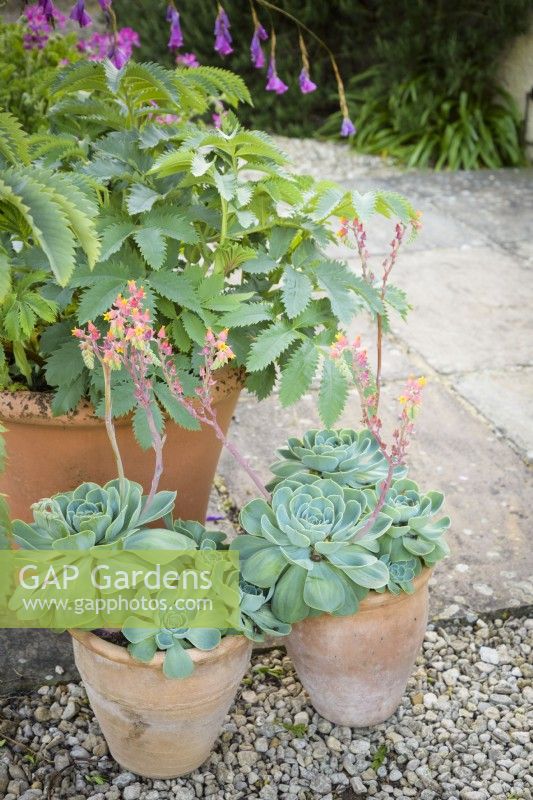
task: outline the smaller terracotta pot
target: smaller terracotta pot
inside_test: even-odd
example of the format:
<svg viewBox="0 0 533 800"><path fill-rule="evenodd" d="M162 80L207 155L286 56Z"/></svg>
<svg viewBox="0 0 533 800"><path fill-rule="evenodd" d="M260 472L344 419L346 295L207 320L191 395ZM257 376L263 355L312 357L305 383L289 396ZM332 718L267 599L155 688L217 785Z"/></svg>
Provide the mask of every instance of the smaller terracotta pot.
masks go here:
<svg viewBox="0 0 533 800"><path fill-rule="evenodd" d="M344 617L323 614L295 624L286 640L286 648L312 704L323 717L336 724L352 727L366 727L378 724L389 718L399 706L426 630L428 615L428 581L432 570L426 569L415 579L415 594L370 593L361 603L357 614Z"/></svg>
<svg viewBox="0 0 533 800"><path fill-rule="evenodd" d="M250 660L252 645L244 636L226 636L216 649L210 651L188 650L196 668L191 676L182 680L165 678L162 669L164 654L159 652L148 665L134 660L125 648L109 643L89 632L72 630L75 661L85 686L90 703L114 758L125 769L148 778L168 779L188 773L200 766L209 756Z"/></svg>

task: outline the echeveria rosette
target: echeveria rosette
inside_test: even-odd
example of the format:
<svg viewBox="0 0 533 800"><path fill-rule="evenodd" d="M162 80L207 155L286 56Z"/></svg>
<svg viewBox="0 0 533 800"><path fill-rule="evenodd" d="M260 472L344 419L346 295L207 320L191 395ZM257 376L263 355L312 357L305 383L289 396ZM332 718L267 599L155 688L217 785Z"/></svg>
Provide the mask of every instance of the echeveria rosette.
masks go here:
<svg viewBox="0 0 533 800"><path fill-rule="evenodd" d="M402 592L410 594L414 592L414 587L413 582L416 576L420 574L422 567L419 559L413 557L406 560L391 562L390 555L384 554L380 559L388 566L389 572L389 581L386 587L376 590L380 592L387 590L393 594L398 595Z"/></svg>
<svg viewBox="0 0 533 800"><path fill-rule="evenodd" d="M249 639L256 642L261 642L265 640L265 636L284 636L289 634L291 629L290 625L276 618L271 608L271 599L274 591L273 587L267 590L241 580L240 589L241 631Z"/></svg>
<svg viewBox="0 0 533 800"><path fill-rule="evenodd" d="M112 544L125 537L134 534L150 523L162 518L171 513L174 506L176 493L167 491L157 493L148 509L144 509L146 499L140 484L126 480L124 496L121 500L119 480L113 480L102 486L95 483L84 483L71 492L62 493L43 499L32 505L34 522L30 524L16 519L12 526L14 540L24 549L46 550L55 549L88 549L96 545Z"/></svg>
<svg viewBox="0 0 533 800"><path fill-rule="evenodd" d="M174 679L186 678L191 675L194 670L194 663L190 655L187 651L193 647L205 651L211 650L217 647L221 640L222 634L220 630L188 627L186 623L183 627L162 627L157 630L138 626L135 618L130 618L123 627L122 632L129 643L128 650L132 657L143 662L150 662L158 651L163 651L165 655L163 663L163 672L167 678Z"/></svg>
<svg viewBox="0 0 533 800"><path fill-rule="evenodd" d="M270 490L281 481L293 477L300 473L309 473L325 478L330 478L340 484L355 488L374 486L386 478L388 471L388 463L375 437L369 430L355 431L350 429L332 430L324 430L311 429L300 439L290 437L285 448L278 450L278 454L282 459L271 466L271 470L276 477L267 485ZM403 477L407 471L405 467L399 465L395 471L396 478Z"/></svg>
<svg viewBox="0 0 533 800"><path fill-rule="evenodd" d="M194 544L194 549L207 550L220 550L227 549L226 534L218 530L209 530L203 525L197 521L183 520L179 519L174 522L174 531L184 535L193 540Z"/></svg>
<svg viewBox="0 0 533 800"><path fill-rule="evenodd" d="M415 557L419 563L431 567L449 554L449 548L444 538L444 534L450 525L450 519L446 516L434 521L434 517L440 510L444 501L444 494L433 491L421 495L418 485L412 480L402 479L394 482L387 494L382 512L390 518L392 523L388 531L380 540L380 554L390 556L390 563L409 560ZM379 484L376 488L376 497L379 490Z"/></svg>
<svg viewBox="0 0 533 800"><path fill-rule="evenodd" d="M229 545L240 552L243 579L265 589L273 589L271 605L274 616L291 624L311 614L325 612L340 615L355 613L359 602L369 590L385 586L389 579L388 568L369 550L377 548L374 540L385 532L391 524L390 518L380 513L362 540L353 543L353 537L365 526L365 516L370 509L368 499L363 491L342 486L331 480L311 477L312 482L304 484L287 480L275 490L270 504L259 498L246 505L241 512L241 523L248 535L239 536Z"/></svg>

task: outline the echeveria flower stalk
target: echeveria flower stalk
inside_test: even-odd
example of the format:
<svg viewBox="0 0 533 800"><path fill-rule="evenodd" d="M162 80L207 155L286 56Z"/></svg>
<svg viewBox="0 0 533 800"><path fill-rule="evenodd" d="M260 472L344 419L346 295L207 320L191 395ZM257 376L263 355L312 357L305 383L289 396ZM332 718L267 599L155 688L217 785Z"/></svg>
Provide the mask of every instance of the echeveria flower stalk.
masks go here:
<svg viewBox="0 0 533 800"><path fill-rule="evenodd" d="M214 30L215 36L215 42L214 49L223 57L233 53L232 42L232 37L229 29L231 26L229 19L223 7L219 4Z"/></svg>
<svg viewBox="0 0 533 800"><path fill-rule="evenodd" d="M166 19L170 22L170 37L168 43L168 48L172 50L180 48L183 44L183 36L180 23L180 16L175 6L169 5L167 9Z"/></svg>
<svg viewBox="0 0 533 800"><path fill-rule="evenodd" d="M275 32L272 30L271 41L271 49L270 60L267 72L267 78L266 91L272 91L279 95L285 93L289 88L279 77L277 73L276 62L276 41Z"/></svg>
<svg viewBox="0 0 533 800"><path fill-rule="evenodd" d="M254 25L254 31L250 47L251 59L255 68L263 68L265 65L265 56L260 42L268 40L268 34L264 27L262 26L252 4L252 17Z"/></svg>
<svg viewBox="0 0 533 800"><path fill-rule="evenodd" d="M88 13L86 12L84 0L77 0L70 14L70 19L74 21L78 22L80 27L87 27L92 23L92 19Z"/></svg>

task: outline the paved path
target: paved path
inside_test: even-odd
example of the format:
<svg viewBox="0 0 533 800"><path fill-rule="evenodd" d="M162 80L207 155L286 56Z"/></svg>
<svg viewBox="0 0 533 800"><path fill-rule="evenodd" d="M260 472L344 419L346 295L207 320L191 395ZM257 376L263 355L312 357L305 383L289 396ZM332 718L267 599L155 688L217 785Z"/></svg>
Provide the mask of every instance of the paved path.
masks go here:
<svg viewBox="0 0 533 800"><path fill-rule="evenodd" d="M400 172L376 159L354 156L345 146L311 141L280 140L301 170L363 192L378 186L404 193L422 213L425 225L419 238L402 253L393 282L405 289L414 308L407 323L396 320L385 353L385 414L393 421L402 382L409 374L426 375L429 381L411 455L411 475L425 487L443 489L447 498L447 511L454 521L449 536L453 556L438 567L433 583L433 612L445 617L472 611L490 611L533 603L532 509L533 417L533 170L463 173ZM274 449L289 435L299 434L318 421L312 392L295 407L282 411L275 396L257 406L252 397L243 396L237 411L232 435L266 478ZM236 507L254 494L247 477L236 471L231 458L223 456L220 472ZM370 251L377 259L384 253L391 236L390 223L379 218L369 234ZM354 397L342 423L357 427L358 405ZM371 329L361 320L363 334ZM352 255L338 248L335 255Z"/></svg>

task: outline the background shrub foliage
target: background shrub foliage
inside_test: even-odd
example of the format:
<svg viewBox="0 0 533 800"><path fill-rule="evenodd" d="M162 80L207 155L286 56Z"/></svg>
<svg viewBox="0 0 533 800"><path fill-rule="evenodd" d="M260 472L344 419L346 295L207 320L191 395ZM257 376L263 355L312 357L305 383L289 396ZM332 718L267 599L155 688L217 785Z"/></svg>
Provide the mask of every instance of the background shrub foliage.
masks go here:
<svg viewBox="0 0 533 800"><path fill-rule="evenodd" d="M64 34L61 30L51 36L43 48L25 49L23 39L25 30L22 25L15 23L3 23L0 18L0 109L9 110L21 123L26 131L30 133L49 127L46 117L50 102L49 86L62 62L76 62L81 56L76 46L77 38L75 33Z"/></svg>
<svg viewBox="0 0 533 800"><path fill-rule="evenodd" d="M352 143L361 152L390 155L412 166L455 168L514 166L524 162L519 133L519 115L510 97L498 87L498 67L502 54L514 37L528 29L532 0L465 0L461 4L442 0L334 0L324 3L279 0L278 6L294 14L327 42L337 57L342 73L348 81L348 97L351 114L359 130ZM339 124L335 86L327 54L308 37L307 42L311 54L313 78L321 90L303 97L296 88L300 62L295 25L277 13L273 15L278 41L278 72L291 88L281 99L264 91L265 74L250 65L249 46L252 30L248 0L228 0L226 7L231 19L235 51L226 61L227 66L243 76L251 90L256 106L244 112L243 120L253 126L288 135L311 136L330 114L332 118L320 131L326 135L337 135ZM130 24L141 33L142 48L136 57L171 63L167 49L168 29L164 14L165 0L153 0L149 16L140 0L114 0L120 24ZM180 0L186 51L195 51L202 64L220 64L220 59L213 49L213 5ZM267 11L260 8L261 21L268 29L271 19Z"/></svg>

